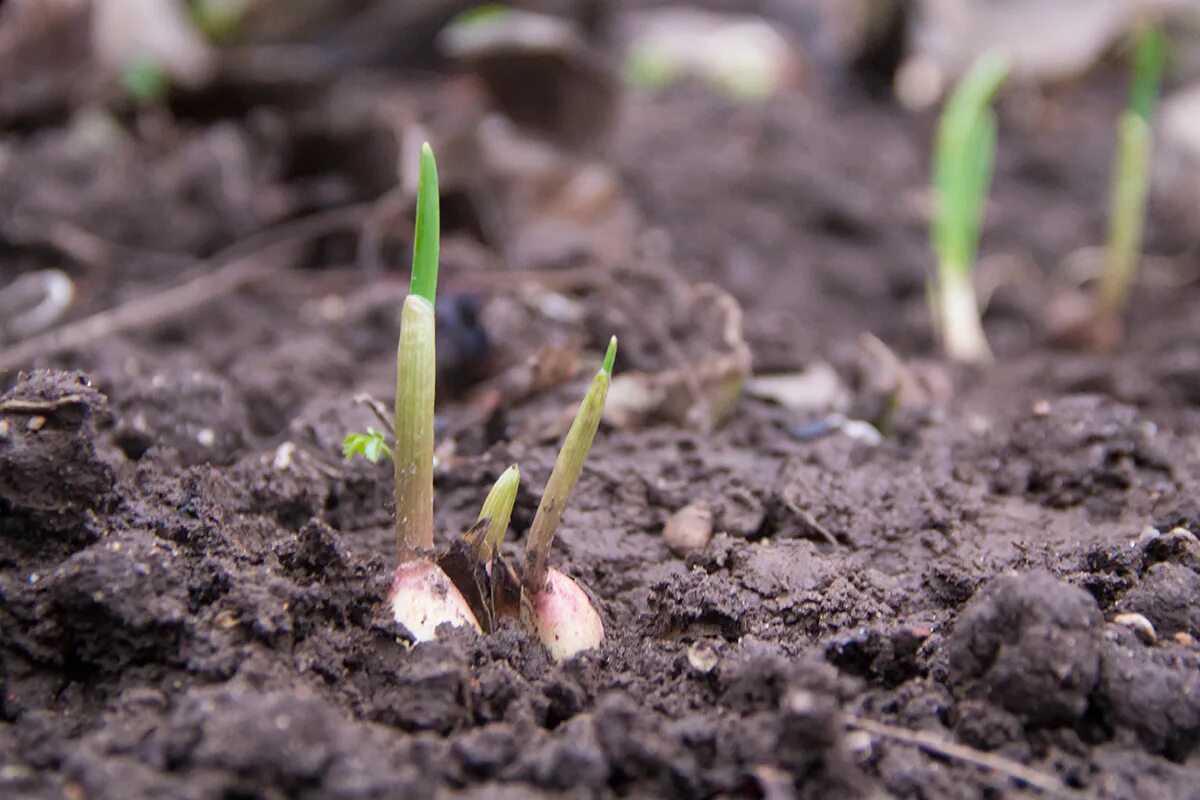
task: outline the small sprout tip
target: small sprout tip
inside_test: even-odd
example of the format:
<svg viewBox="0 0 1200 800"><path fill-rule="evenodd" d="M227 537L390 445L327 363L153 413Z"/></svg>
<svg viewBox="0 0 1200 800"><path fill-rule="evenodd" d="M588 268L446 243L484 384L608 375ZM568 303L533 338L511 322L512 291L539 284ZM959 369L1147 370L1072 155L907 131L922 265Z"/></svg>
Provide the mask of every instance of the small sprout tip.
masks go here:
<svg viewBox="0 0 1200 800"><path fill-rule="evenodd" d="M611 377L615 361L618 343L617 337L615 335L611 337L603 363L602 370Z"/></svg>
<svg viewBox="0 0 1200 800"><path fill-rule="evenodd" d="M505 470L496 481L485 500L477 521L488 520L488 526L480 556L481 560L488 561L500 546L508 527L520 482L520 471L515 463Z"/></svg>

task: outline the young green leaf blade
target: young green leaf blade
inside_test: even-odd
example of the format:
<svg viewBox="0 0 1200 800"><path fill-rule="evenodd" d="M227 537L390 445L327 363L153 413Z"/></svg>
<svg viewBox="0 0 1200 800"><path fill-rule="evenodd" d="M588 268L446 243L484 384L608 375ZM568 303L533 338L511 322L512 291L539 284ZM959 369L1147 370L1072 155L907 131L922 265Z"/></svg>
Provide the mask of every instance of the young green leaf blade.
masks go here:
<svg viewBox="0 0 1200 800"><path fill-rule="evenodd" d="M537 596L546 580L549 552L567 502L579 476L598 429L611 379L611 372L616 353L617 339L612 336L603 365L594 377L565 438L544 493L539 504L526 544L523 582L525 590L530 596Z"/></svg>
<svg viewBox="0 0 1200 800"><path fill-rule="evenodd" d="M1153 23L1146 26L1139 36L1134 59L1134 76L1131 88L1130 110L1148 124L1152 121L1158 100L1162 76L1165 68L1167 45L1166 36L1161 23Z"/></svg>
<svg viewBox="0 0 1200 800"><path fill-rule="evenodd" d="M429 143L424 143L421 148L416 219L414 238L414 254L410 293L422 297L431 305L435 304L439 262L440 236L440 206L438 172L435 158Z"/></svg>

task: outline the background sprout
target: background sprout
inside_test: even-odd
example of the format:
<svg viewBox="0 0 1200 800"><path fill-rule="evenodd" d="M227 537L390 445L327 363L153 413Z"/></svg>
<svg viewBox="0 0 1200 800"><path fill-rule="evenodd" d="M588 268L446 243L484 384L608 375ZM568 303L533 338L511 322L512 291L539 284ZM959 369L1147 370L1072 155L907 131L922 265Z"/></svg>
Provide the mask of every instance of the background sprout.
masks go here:
<svg viewBox="0 0 1200 800"><path fill-rule="evenodd" d="M1008 61L997 52L989 52L978 59L962 79L944 107L936 136L933 170L936 209L932 229L932 242L937 260L936 278L929 288L935 327L940 334L945 352L952 360L976 364L991 362L991 354L982 327L971 274L977 251L986 197L991 179L996 145L996 122L990 103L1010 70Z"/></svg>
<svg viewBox="0 0 1200 800"><path fill-rule="evenodd" d="M139 104L150 105L165 100L170 90L170 76L162 64L149 60L140 60L127 67L121 72L120 80L123 90Z"/></svg>
<svg viewBox="0 0 1200 800"><path fill-rule="evenodd" d="M1110 344L1120 337L1120 313L1128 298L1136 273L1142 247L1145 212L1149 188L1149 170L1153 146L1152 127L1165 60L1166 40L1161 24L1146 25L1139 36L1134 62L1130 104L1118 122L1118 143L1112 179L1105 266L1096 297L1096 331L1100 342Z"/></svg>
<svg viewBox="0 0 1200 800"><path fill-rule="evenodd" d="M566 436L536 513L526 545L521 607L522 622L534 633L554 658L559 660L600 645L604 637L603 624L586 592L574 580L548 565L549 552L567 502L580 474L598 428L610 382L617 349L617 338L612 337L602 367L595 376Z"/></svg>
<svg viewBox="0 0 1200 800"><path fill-rule="evenodd" d="M419 642L436 638L436 628L443 623L481 628L460 590L429 556L433 546L433 489L434 399L436 376L435 330L434 314L438 265L439 203L436 165L431 148L424 143L421 153L412 282L410 292L403 304L397 359L397 384L395 402L395 445L393 455L395 475L396 529L400 562L388 595L396 621L404 625Z"/></svg>

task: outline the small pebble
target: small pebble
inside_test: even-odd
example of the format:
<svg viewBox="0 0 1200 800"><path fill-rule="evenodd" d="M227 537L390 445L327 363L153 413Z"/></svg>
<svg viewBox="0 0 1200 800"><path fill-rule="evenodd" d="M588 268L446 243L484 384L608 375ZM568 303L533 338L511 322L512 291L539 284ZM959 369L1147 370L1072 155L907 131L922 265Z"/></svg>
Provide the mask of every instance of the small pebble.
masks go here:
<svg viewBox="0 0 1200 800"><path fill-rule="evenodd" d="M41 430L46 425L46 417L38 415L30 418L27 424L27 430L34 432Z"/></svg>
<svg viewBox="0 0 1200 800"><path fill-rule="evenodd" d="M684 507L672 515L664 527L662 533L665 542L672 553L680 557L703 551L712 537L713 525L713 517L711 509L703 502L694 502Z"/></svg>
<svg viewBox="0 0 1200 800"><path fill-rule="evenodd" d="M1115 616L1113 622L1131 629L1146 645L1154 645L1157 641L1157 635L1153 626L1145 616L1137 613L1123 613Z"/></svg>
<svg viewBox="0 0 1200 800"><path fill-rule="evenodd" d="M883 442L883 436L875 426L868 422L848 419L841 425L840 429L843 434L851 439L873 445L877 445Z"/></svg>
<svg viewBox="0 0 1200 800"><path fill-rule="evenodd" d="M1174 634L1173 638L1176 643L1186 647L1191 647L1195 646L1196 642L1195 638L1191 634L1181 631Z"/></svg>
<svg viewBox="0 0 1200 800"><path fill-rule="evenodd" d="M793 688L788 691L784 698L784 705L787 711L800 715L806 715L812 713L816 706L816 697L812 692L805 689Z"/></svg>
<svg viewBox="0 0 1200 800"><path fill-rule="evenodd" d="M215 444L216 436L214 431L210 428L200 429L196 436L196 439L199 444L204 447L210 448Z"/></svg>
<svg viewBox="0 0 1200 800"><path fill-rule="evenodd" d="M720 659L711 643L704 641L697 641L690 646L687 652L687 658L690 666L699 674L709 674L716 668Z"/></svg>
<svg viewBox="0 0 1200 800"><path fill-rule="evenodd" d="M1140 532L1136 540L1130 544L1135 545L1139 543L1144 544L1161 536L1161 532L1153 526L1145 526Z"/></svg>
<svg viewBox="0 0 1200 800"><path fill-rule="evenodd" d="M278 447L275 453L272 465L275 470L283 471L288 469L292 466L296 445L290 441L286 441Z"/></svg>
<svg viewBox="0 0 1200 800"><path fill-rule="evenodd" d="M858 730L847 732L844 738L845 745L850 753L857 759L864 760L871 755L873 748L873 743L870 734L864 731Z"/></svg>

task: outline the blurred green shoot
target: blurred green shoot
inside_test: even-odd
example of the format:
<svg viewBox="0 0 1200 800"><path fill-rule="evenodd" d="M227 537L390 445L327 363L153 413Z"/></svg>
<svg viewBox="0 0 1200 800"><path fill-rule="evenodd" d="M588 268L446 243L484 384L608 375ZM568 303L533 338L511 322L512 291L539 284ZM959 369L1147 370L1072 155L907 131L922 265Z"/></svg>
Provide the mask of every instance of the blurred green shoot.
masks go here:
<svg viewBox="0 0 1200 800"><path fill-rule="evenodd" d="M372 463L377 463L381 455L387 457L389 461L394 460L392 450L386 443L383 433L369 426L366 433L351 433L344 439L342 450L344 458L350 459L357 455L364 457Z"/></svg>
<svg viewBox="0 0 1200 800"><path fill-rule="evenodd" d="M450 25L455 26L467 26L491 23L510 15L513 11L507 6L500 3L486 3L463 11L451 20Z"/></svg>
<svg viewBox="0 0 1200 800"><path fill-rule="evenodd" d="M128 66L121 74L120 80L123 90L139 104L148 105L164 101L170 89L170 78L165 68L157 62L146 60L140 60Z"/></svg>
<svg viewBox="0 0 1200 800"><path fill-rule="evenodd" d="M249 10L251 0L192 0L189 7L193 24L211 41L222 41L232 38L241 27Z"/></svg>
<svg viewBox="0 0 1200 800"><path fill-rule="evenodd" d="M1109 332L1105 339L1110 342L1119 337L1121 312L1132 288L1141 254L1153 144L1152 127L1165 62L1167 45L1161 24L1153 23L1145 26L1139 34L1134 60L1130 104L1117 123L1118 141L1112 180L1105 265L1096 300L1096 323L1100 331Z"/></svg>
<svg viewBox="0 0 1200 800"><path fill-rule="evenodd" d="M986 201L992 175L996 144L996 119L991 107L993 98L1010 71L1008 60L995 51L982 55L961 80L944 107L936 136L933 169L933 184L936 206L932 230L932 244L937 260L936 280L930 287L934 321L947 355L955 361L984 365L991 361L991 353L983 332L972 277Z"/></svg>

